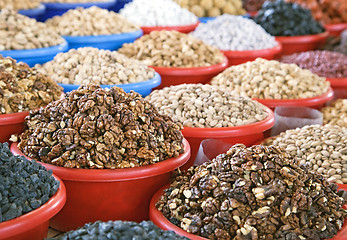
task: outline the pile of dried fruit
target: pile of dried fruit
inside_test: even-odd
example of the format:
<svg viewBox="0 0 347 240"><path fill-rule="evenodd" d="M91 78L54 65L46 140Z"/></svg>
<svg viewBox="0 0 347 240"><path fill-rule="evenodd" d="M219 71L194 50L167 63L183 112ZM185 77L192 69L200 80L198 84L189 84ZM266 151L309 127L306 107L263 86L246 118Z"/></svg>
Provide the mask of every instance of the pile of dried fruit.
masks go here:
<svg viewBox="0 0 347 240"><path fill-rule="evenodd" d="M338 99L330 104L329 106L323 108L321 111L323 114L323 120L324 124L338 125L342 127L347 127L347 99Z"/></svg>
<svg viewBox="0 0 347 240"><path fill-rule="evenodd" d="M235 145L225 154L218 155L215 159L200 166L192 167L185 173L178 173L173 182L156 205L159 210L163 212L164 216L174 224L191 233L211 239L270 239L283 240L306 239L328 239L333 237L341 228L347 213L342 207L346 202L347 194L342 190L337 193L337 184L329 183L322 175L311 173L306 169L300 168L292 158L277 147L272 146L268 147L257 145L247 148L243 145Z"/></svg>

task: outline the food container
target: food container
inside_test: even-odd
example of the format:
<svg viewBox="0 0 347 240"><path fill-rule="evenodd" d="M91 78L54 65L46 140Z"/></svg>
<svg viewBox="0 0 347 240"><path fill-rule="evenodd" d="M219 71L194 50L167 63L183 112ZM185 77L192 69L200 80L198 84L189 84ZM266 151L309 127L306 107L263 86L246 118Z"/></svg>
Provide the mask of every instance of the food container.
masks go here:
<svg viewBox="0 0 347 240"><path fill-rule="evenodd" d="M76 3L54 3L56 2L48 3L42 3L45 5L46 9L45 13L40 17L40 21L44 21L57 15L61 15L68 11L68 10L77 8L78 7L88 8L94 6L105 9L109 9L115 4L117 0L105 0L101 2L96 2Z"/></svg>
<svg viewBox="0 0 347 240"><path fill-rule="evenodd" d="M17 61L21 61L26 63L31 67L32 67L36 64L40 64L45 63L52 60L58 53L67 51L68 50L68 46L67 42L62 43L62 44L55 46L44 48L33 49L19 50L6 50L0 51L0 55L2 55L6 57L8 56L17 60Z"/></svg>
<svg viewBox="0 0 347 240"><path fill-rule="evenodd" d="M116 0L116 3L111 7L111 11L112 10L116 12L120 12L118 11L123 8L125 5L126 4L132 1L133 0Z"/></svg>
<svg viewBox="0 0 347 240"><path fill-rule="evenodd" d="M40 207L28 213L14 219L4 222L0 223L0 239L15 240L41 240L46 238L48 230L49 224L49 220L60 211L63 207L66 201L66 191L65 187L63 183L58 177L53 174L54 177L60 182L60 186L57 191L55 195L50 198L47 202Z"/></svg>
<svg viewBox="0 0 347 240"><path fill-rule="evenodd" d="M198 23L188 25L176 26L158 26L150 27L142 26L141 28L143 31L144 35L148 34L153 31L159 31L164 30L173 31L177 31L183 33L188 33L194 31L197 26L198 26L199 22L196 22Z"/></svg>
<svg viewBox="0 0 347 240"><path fill-rule="evenodd" d="M216 17L199 17L198 20L199 18L199 22L203 23L207 23L208 21L216 19ZM252 16L248 13L244 15L240 15L247 18L249 18Z"/></svg>
<svg viewBox="0 0 347 240"><path fill-rule="evenodd" d="M215 76L226 69L228 66L228 61L226 57L223 62L219 64L205 67L179 68L181 67L161 67L149 66L152 68L158 73L159 73L162 79L161 85L155 89L161 89L165 87L187 83L187 84L192 83L206 83L212 79Z"/></svg>
<svg viewBox="0 0 347 240"><path fill-rule="evenodd" d="M325 78L330 82L332 89L333 87L334 93L334 98L337 99L342 98L346 99L347 97L347 78Z"/></svg>
<svg viewBox="0 0 347 240"><path fill-rule="evenodd" d="M125 84L113 85L99 85L103 88L110 88L116 86L122 88L125 92L129 93L132 90L139 93L144 97L150 94L153 88L159 86L161 82L161 78L159 74L157 73L156 72L154 78L151 79L143 82ZM70 91L78 89L80 85L68 84L63 84L59 83L57 84L61 86L64 88L64 92L70 92Z"/></svg>
<svg viewBox="0 0 347 240"><path fill-rule="evenodd" d="M224 55L228 58L229 66L241 64L250 61L252 61L259 57L269 60L272 60L276 58L276 56L280 54L282 50L282 46L280 42L279 41L277 46L273 48L256 50L242 51L222 51Z"/></svg>
<svg viewBox="0 0 347 240"><path fill-rule="evenodd" d="M165 217L158 209L156 209L155 205L159 200L165 189L169 187L169 185L166 185L155 193L150 203L149 209L149 213L150 219L153 223L159 227L164 230L171 230L182 236L184 236L192 240L209 240L206 238L202 237L192 234L188 233L182 229L173 224L167 219ZM344 224L341 230L332 238L329 240L343 240L347 239L347 218L345 218Z"/></svg>
<svg viewBox="0 0 347 240"><path fill-rule="evenodd" d="M21 134L24 128L24 119L28 114L29 116L29 111L25 111L23 112L14 113L8 114L0 114L0 142L3 143L8 141L12 134Z"/></svg>
<svg viewBox="0 0 347 240"><path fill-rule="evenodd" d="M302 52L312 50L314 50L318 48L324 44L329 34L326 30L325 32L318 34L311 35L297 36L276 36L275 39L282 44L282 55L287 55L298 52Z"/></svg>
<svg viewBox="0 0 347 240"><path fill-rule="evenodd" d="M172 158L150 165L135 168L117 169L78 169L61 167L49 164L41 163L45 167L52 170L55 174L61 178L65 185L67 193L67 202L63 209L51 220L50 225L54 229L65 232L80 227L89 222L94 222L98 220L106 221L111 220L126 220L138 222L149 219L148 212L149 203L154 193L160 188L170 182L170 178L172 171L187 162L190 156L190 147L187 141L184 139L184 153L176 158ZM16 155L22 155L21 151L17 148L17 143L13 143L10 150Z"/></svg>
<svg viewBox="0 0 347 240"><path fill-rule="evenodd" d="M221 140L227 143L235 144L238 143L242 143L248 146L252 145L255 142L264 139L266 131L271 129L275 123L274 113L267 107L268 116L264 120L254 123L246 125L232 127L212 128L200 128L184 127L181 131L183 135L188 141L190 145L191 149L191 156L189 160L181 169L186 170L194 164L195 160L201 141L205 139L214 139Z"/></svg>
<svg viewBox="0 0 347 240"><path fill-rule="evenodd" d="M337 24L327 24L323 27L329 32L329 35L337 37L339 37L342 32L346 29L347 29L347 23L339 23Z"/></svg>
<svg viewBox="0 0 347 240"><path fill-rule="evenodd" d="M258 11L250 11L246 13L250 15L250 17L253 17L257 15L258 13Z"/></svg>
<svg viewBox="0 0 347 240"><path fill-rule="evenodd" d="M42 4L41 4L36 8L30 9L26 9L20 10L17 12L28 17L33 18L37 20L42 16L45 12L46 7Z"/></svg>
<svg viewBox="0 0 347 240"><path fill-rule="evenodd" d="M313 108L318 109L322 108L327 102L333 99L334 95L334 92L331 87L327 92L322 95L310 98L300 99L253 99L265 105L271 109L273 110L277 107L281 106L286 107L309 107Z"/></svg>

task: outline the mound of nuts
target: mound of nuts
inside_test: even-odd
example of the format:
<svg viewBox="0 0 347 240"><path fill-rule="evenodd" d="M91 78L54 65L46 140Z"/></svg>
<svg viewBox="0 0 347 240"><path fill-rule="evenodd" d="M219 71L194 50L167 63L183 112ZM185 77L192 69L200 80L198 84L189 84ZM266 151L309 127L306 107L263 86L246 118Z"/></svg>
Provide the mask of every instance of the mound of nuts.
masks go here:
<svg viewBox="0 0 347 240"><path fill-rule="evenodd" d="M126 84L146 81L154 77L155 71L141 62L134 59L131 59L115 51L104 50L90 47L86 47L84 48L72 49L64 53L60 53L51 61L46 63L41 66L37 65L37 68L44 73L50 76L57 82L65 84L74 84L76 85L92 83L102 85Z"/></svg>
<svg viewBox="0 0 347 240"><path fill-rule="evenodd" d="M215 65L223 62L225 58L223 54L215 47L206 44L202 41L195 38L189 35L175 31L168 31L165 30L161 31L153 31L149 34L145 35L138 39L133 43L126 43L117 51L129 57L144 61L148 65L160 67L199 67Z"/></svg>
<svg viewBox="0 0 347 240"><path fill-rule="evenodd" d="M321 109L321 111L323 114L323 123L325 124L338 125L342 127L347 127L347 99L337 99L337 100L333 102L328 106Z"/></svg>
<svg viewBox="0 0 347 240"><path fill-rule="evenodd" d="M328 178L329 181L334 181L340 184L347 184L347 128L341 127L337 125L332 125L328 124L323 126L319 125L311 125L299 128L288 130L273 138L268 139L263 143L266 145L273 145L281 147L301 164L308 164L309 169L317 172Z"/></svg>
<svg viewBox="0 0 347 240"><path fill-rule="evenodd" d="M251 61L246 63L230 67L215 77L211 81L211 85L223 87L228 90L235 91L241 95L259 99L298 99L309 98L319 96L327 92L331 84L324 78L312 73L308 70L302 69L294 64L287 64L272 60L266 60L258 57L255 61Z"/></svg>
<svg viewBox="0 0 347 240"><path fill-rule="evenodd" d="M184 173L178 172L170 186L158 202L156 206L170 222L190 233L210 239L229 239L242 240L249 239L253 240L262 239L276 240L317 239L331 239L341 228L347 213L342 207L346 203L347 193L342 190L337 191L338 185L330 183L320 174L312 173L304 168L300 168L294 159L277 147L256 145L246 149L245 145L238 144L230 148L227 153L221 154L211 161L199 166L192 167Z"/></svg>
<svg viewBox="0 0 347 240"><path fill-rule="evenodd" d="M174 120L178 121L187 127L213 128L224 127L231 127L250 124L263 120L268 116L268 113L265 106L247 97L242 97L235 93L234 92L226 91L210 85L196 84L182 84L180 85L172 86L159 90L153 91L146 99L159 109L159 113L171 116Z"/></svg>
<svg viewBox="0 0 347 240"><path fill-rule="evenodd" d="M41 73L34 68L31 68L26 64L22 62L17 63L14 59L7 57L6 59L0 55L0 114L6 114L27 111L44 106L53 101L58 100L61 96L63 89L59 86L49 77Z"/></svg>
<svg viewBox="0 0 347 240"><path fill-rule="evenodd" d="M0 9L9 8L16 10L29 9L33 9L39 7L41 2L40 0L0 0Z"/></svg>
<svg viewBox="0 0 347 240"><path fill-rule="evenodd" d="M54 46L64 43L65 41L58 33L49 27L45 23L37 22L36 20L17 13L15 11L6 9L2 9L0 13L0 50L17 50L32 49L43 48L47 47Z"/></svg>
<svg viewBox="0 0 347 240"><path fill-rule="evenodd" d="M49 3L53 3L51 2L56 3L82 3L97 2L104 2L107 0L42 0L42 2Z"/></svg>
<svg viewBox="0 0 347 240"><path fill-rule="evenodd" d="M159 114L157 110L152 104L145 100L136 92L125 93L121 88L115 87L104 89L97 85L89 84L80 87L76 90L67 93L63 99L50 103L47 107L32 111L26 118L24 131L20 137L19 149L28 157L42 162L69 168L87 168L110 169L136 167L152 164L177 156L184 151L183 146L183 138L180 126L173 122L169 116Z"/></svg>
<svg viewBox="0 0 347 240"><path fill-rule="evenodd" d="M55 29L60 35L67 36L89 36L108 35L126 33L135 31L140 30L140 27L133 24L129 22L120 15L114 12L94 6L88 8L81 8L71 9L67 12L60 16L56 16L46 21L47 25Z"/></svg>
<svg viewBox="0 0 347 240"><path fill-rule="evenodd" d="M201 17L215 17L224 14L238 15L242 15L246 14L246 13L245 9L243 9L241 0L198 0L200 1L194 0L174 0L177 2L183 7L189 9L189 11L193 12L196 16Z"/></svg>

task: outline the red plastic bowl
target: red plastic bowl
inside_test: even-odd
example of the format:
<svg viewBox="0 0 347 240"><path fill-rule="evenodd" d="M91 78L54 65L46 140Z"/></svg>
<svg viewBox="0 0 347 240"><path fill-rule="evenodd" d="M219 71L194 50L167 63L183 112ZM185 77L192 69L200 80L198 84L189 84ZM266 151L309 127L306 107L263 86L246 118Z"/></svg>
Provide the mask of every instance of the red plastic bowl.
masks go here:
<svg viewBox="0 0 347 240"><path fill-rule="evenodd" d="M176 26L158 26L150 27L142 26L141 28L143 32L144 35L148 34L153 31L159 31L164 30L173 31L177 31L183 33L188 33L194 31L196 27L197 27L200 22L196 22L198 23L188 25Z"/></svg>
<svg viewBox="0 0 347 240"><path fill-rule="evenodd" d="M192 234L188 233L182 229L173 224L167 219L165 217L157 208L156 210L155 204L157 203L164 192L164 188L165 189L169 187L169 185L166 185L157 192L155 194L152 199L150 203L149 212L150 219L153 223L159 227L164 230L171 230L175 232L175 233L179 235L184 236L192 240L209 240L206 238L202 237ZM346 240L347 238L347 218L345 218L344 224L342 228L338 233L337 235L330 239L328 240Z"/></svg>
<svg viewBox="0 0 347 240"><path fill-rule="evenodd" d="M229 66L241 64L250 61L252 61L259 57L269 60L272 60L276 58L276 56L280 54L282 50L282 46L280 42L279 41L276 47L268 49L264 49L248 51L222 51L224 55L228 58Z"/></svg>
<svg viewBox="0 0 347 240"><path fill-rule="evenodd" d="M252 17L255 17L258 13L258 11L250 11L246 13L248 14Z"/></svg>
<svg viewBox="0 0 347 240"><path fill-rule="evenodd" d="M329 33L331 36L336 36L336 37L340 36L341 33L346 29L347 29L347 23L340 23L336 24L326 24L324 27Z"/></svg>
<svg viewBox="0 0 347 240"><path fill-rule="evenodd" d="M55 195L50 198L47 202L40 207L26 214L11 220L4 222L0 223L0 239L15 240L41 240L46 238L48 230L49 224L49 220L60 211L63 207L66 201L66 191L65 187L63 183L57 176L53 175L60 182L60 186Z"/></svg>
<svg viewBox="0 0 347 240"><path fill-rule="evenodd" d="M24 127L24 119L28 114L29 116L29 111L23 111L25 112L21 112L9 114L0 114L0 142L4 142L8 141L12 134L19 134L23 131Z"/></svg>
<svg viewBox="0 0 347 240"><path fill-rule="evenodd" d="M178 67L161 67L149 66L152 68L158 73L159 73L162 79L161 85L155 89L162 89L162 88L174 85L178 85L186 83L205 83L211 80L215 76L226 69L228 66L228 61L226 57L223 62L219 64L205 67L180 68Z"/></svg>
<svg viewBox="0 0 347 240"><path fill-rule="evenodd" d="M253 99L265 105L271 109L273 110L277 107L281 106L288 107L309 107L313 108L318 109L322 108L327 102L333 99L334 95L332 88L328 88L330 89L324 94L316 97L301 99Z"/></svg>
<svg viewBox="0 0 347 240"><path fill-rule="evenodd" d="M273 127L275 123L274 113L267 107L268 116L264 120L254 123L246 125L233 127L213 128L200 128L184 127L181 131L184 136L188 141L190 145L191 149L191 156L189 160L186 164L182 166L181 170L185 170L194 165L196 156L200 146L201 141L205 139L218 139L230 144L242 143L248 146L252 145L255 142L264 139L265 135L265 132Z"/></svg>
<svg viewBox="0 0 347 240"><path fill-rule="evenodd" d="M113 220L119 220L140 221L148 219L148 209L151 198L156 191L163 186L169 183L172 171L187 162L190 156L190 147L187 141L184 139L184 153L177 158L173 158L147 166L132 168L111 170L109 169L78 169L66 168L48 164L40 163L45 167L52 170L55 174L61 178L65 185L67 192L67 201L63 209L51 220L50 225L53 228L63 232L78 228L86 223L100 220L104 221ZM17 147L17 143L11 144L11 151L15 154L22 155L22 153Z"/></svg>
<svg viewBox="0 0 347 240"><path fill-rule="evenodd" d="M325 32L318 34L313 35L295 36L276 36L275 39L282 44L282 51L281 55L287 55L298 52L302 52L312 50L314 50L318 48L324 44L329 34L326 30Z"/></svg>
<svg viewBox="0 0 347 240"><path fill-rule="evenodd" d="M346 99L347 97L347 78L325 78L330 82L332 89L333 87L334 93L334 98L337 99L342 98Z"/></svg>

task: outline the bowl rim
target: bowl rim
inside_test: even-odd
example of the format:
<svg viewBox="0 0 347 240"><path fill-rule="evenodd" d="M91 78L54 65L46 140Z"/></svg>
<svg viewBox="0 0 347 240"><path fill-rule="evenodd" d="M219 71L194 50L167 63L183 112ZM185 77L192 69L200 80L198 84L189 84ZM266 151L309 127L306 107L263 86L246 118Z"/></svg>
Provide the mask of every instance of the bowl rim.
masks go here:
<svg viewBox="0 0 347 240"><path fill-rule="evenodd" d="M320 41L327 38L329 35L329 33L326 29L325 31L321 33L308 35L296 36L275 36L275 39L283 44L294 43L303 43Z"/></svg>
<svg viewBox="0 0 347 240"><path fill-rule="evenodd" d="M323 27L327 29L327 31L332 30L344 30L342 29L347 28L347 22L342 22L344 23L327 24L323 25L325 26Z"/></svg>
<svg viewBox="0 0 347 240"><path fill-rule="evenodd" d="M18 13L23 15L30 14L39 14L44 13L44 12L46 8L44 4L40 3L40 5L38 7L29 9L22 9L18 10Z"/></svg>
<svg viewBox="0 0 347 240"><path fill-rule="evenodd" d="M230 58L249 57L257 57L261 58L263 56L258 56L260 55L277 54L281 52L283 47L281 42L277 41L276 40L277 44L275 47L263 49L249 50L240 51L230 50L221 50L226 56Z"/></svg>
<svg viewBox="0 0 347 240"><path fill-rule="evenodd" d="M168 159L149 165L139 167L119 169L85 169L67 168L41 162L36 161L48 169L52 171L63 180L75 181L84 182L111 182L120 181L141 179L159 175L172 171L177 168L182 166L187 162L189 158L191 153L190 146L187 140L184 138L183 140L184 152L177 157ZM17 148L18 142L11 144L10 148L11 152L15 155L20 155L24 156L22 152ZM29 158L25 156L28 160Z"/></svg>
<svg viewBox="0 0 347 240"><path fill-rule="evenodd" d="M55 215L62 209L65 204L66 200L66 189L64 184L60 178L53 174L53 177L61 183L57 191L48 201L38 208L32 211L13 219L0 223L0 233L1 237L7 238L14 237L15 235L23 233L34 228L43 223L47 221Z"/></svg>
<svg viewBox="0 0 347 240"><path fill-rule="evenodd" d="M166 30L170 31L171 30L184 31L184 30L188 31L192 29L193 30L197 27L200 22L199 19L196 23L184 25L174 26L141 26L142 31L143 29L144 34L149 33L152 31L157 31Z"/></svg>
<svg viewBox="0 0 347 240"><path fill-rule="evenodd" d="M60 44L53 46L42 48L31 49L17 50L4 50L0 51L0 54L4 56L9 56L16 59L31 58L35 58L49 55L54 54L54 55L60 52L65 52L68 48L68 44L66 40L64 38L64 42Z"/></svg>
<svg viewBox="0 0 347 240"><path fill-rule="evenodd" d="M347 87L347 77L343 77L345 78L326 78L330 83L332 88L342 88Z"/></svg>
<svg viewBox="0 0 347 240"><path fill-rule="evenodd" d="M81 7L85 7L83 8L94 6L104 6L104 5L108 6L112 6L112 4L116 3L116 0L105 0L101 1L95 2L75 3L64 3L50 2L44 3L46 2L41 3L45 5L47 9L52 10L68 9L69 10L72 8Z"/></svg>
<svg viewBox="0 0 347 240"><path fill-rule="evenodd" d="M26 111L18 112L14 113L4 114L0 114L0 125L5 125L19 123L24 122L24 118L28 115L29 115L30 110L28 110Z"/></svg>

